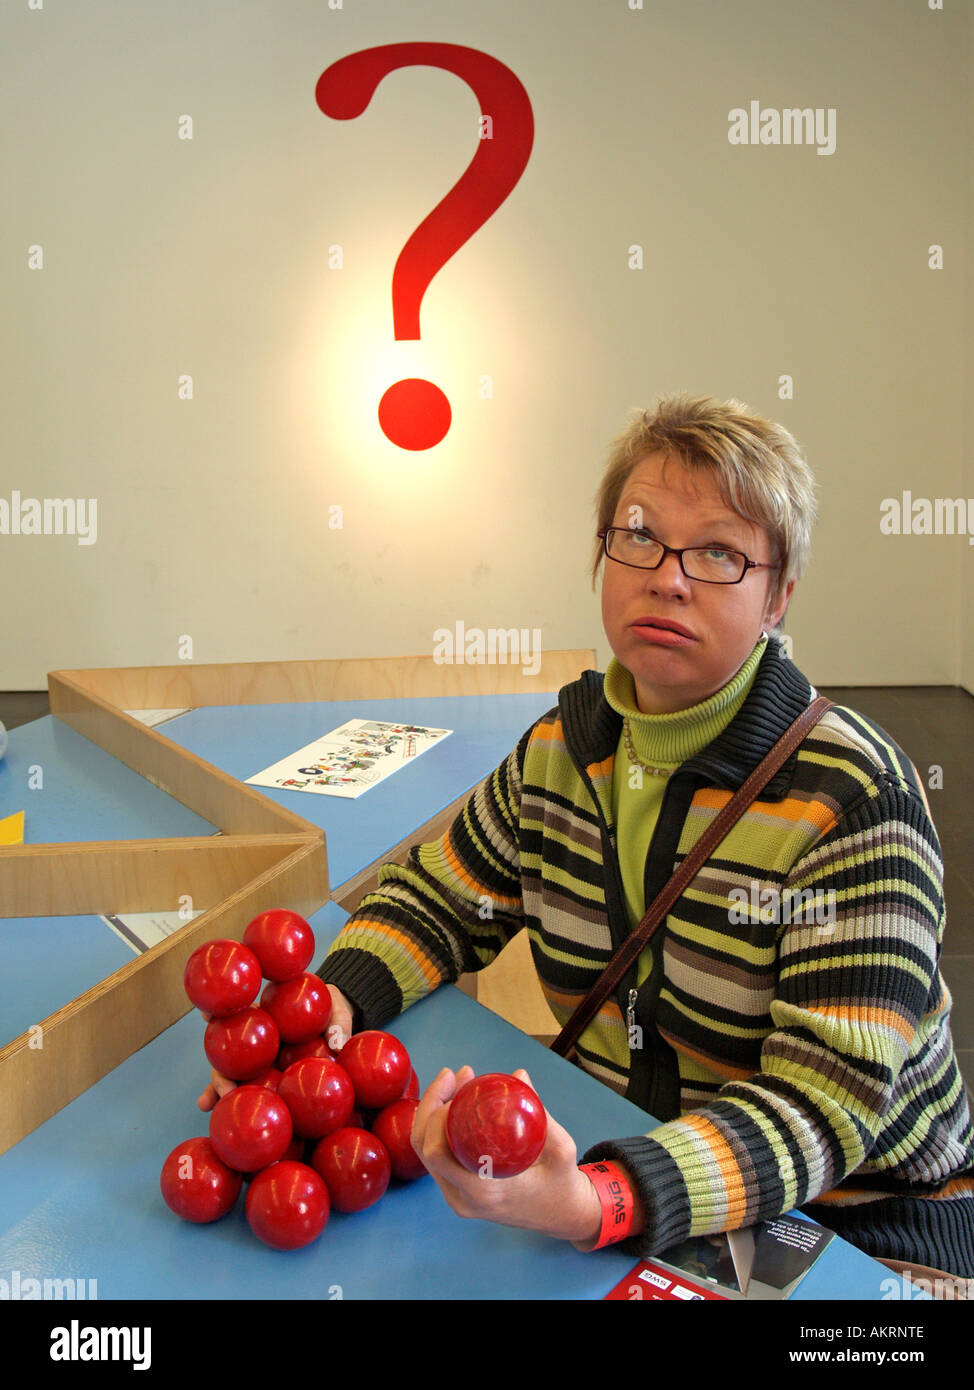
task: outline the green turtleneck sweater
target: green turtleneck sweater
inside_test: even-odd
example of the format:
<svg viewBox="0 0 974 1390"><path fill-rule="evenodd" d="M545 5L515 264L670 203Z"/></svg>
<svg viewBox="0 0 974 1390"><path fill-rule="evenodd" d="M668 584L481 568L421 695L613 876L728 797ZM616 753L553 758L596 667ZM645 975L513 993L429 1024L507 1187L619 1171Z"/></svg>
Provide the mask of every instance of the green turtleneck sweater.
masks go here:
<svg viewBox="0 0 974 1390"><path fill-rule="evenodd" d="M613 709L627 720L632 746L639 760L651 767L671 771L711 743L736 715L747 695L768 642L763 634L745 663L727 684L706 700L687 709L667 714L645 714L638 710L633 675L614 658L608 664L604 685L605 697ZM666 777L640 768L628 752L624 725L613 766L612 803L617 831L618 853L631 929L636 927L646 911L644 880L646 860L667 781ZM641 985L651 966L651 952L645 951L640 959L636 978Z"/></svg>

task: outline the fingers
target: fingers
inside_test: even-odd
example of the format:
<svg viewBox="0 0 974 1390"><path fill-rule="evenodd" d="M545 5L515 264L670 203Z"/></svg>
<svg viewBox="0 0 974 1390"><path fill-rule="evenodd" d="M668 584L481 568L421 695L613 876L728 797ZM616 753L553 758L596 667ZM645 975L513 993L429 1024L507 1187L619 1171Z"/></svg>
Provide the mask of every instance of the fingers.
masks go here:
<svg viewBox="0 0 974 1390"><path fill-rule="evenodd" d="M449 1103L459 1086L458 1076L470 1068L461 1068L460 1074L454 1074L450 1068L443 1068L426 1090L421 1097L414 1121L413 1135L421 1140L423 1134L430 1118L436 1111Z"/></svg>
<svg viewBox="0 0 974 1390"><path fill-rule="evenodd" d="M213 1068L211 1072L211 1081L199 1098L197 1103L199 1108L204 1111L212 1110L220 1099L236 1087L237 1083L224 1076Z"/></svg>
<svg viewBox="0 0 974 1390"><path fill-rule="evenodd" d="M350 1004L335 986L328 983L327 987L332 1003L332 1011L325 1035L325 1040L333 1052L339 1052L353 1032L353 1016Z"/></svg>
<svg viewBox="0 0 974 1390"><path fill-rule="evenodd" d="M450 1103L461 1087L474 1077L474 1069L465 1065L455 1073L448 1068L443 1069L422 1096L417 1110L411 1135L412 1146L440 1189L449 1206L460 1216L475 1216L480 1214L465 1192L465 1188L473 1179L454 1157L446 1136L446 1122Z"/></svg>
<svg viewBox="0 0 974 1390"><path fill-rule="evenodd" d="M218 1097L215 1089L212 1084L207 1086L203 1093L199 1097L197 1103L199 1109L205 1112L212 1110L217 1103Z"/></svg>
<svg viewBox="0 0 974 1390"><path fill-rule="evenodd" d="M449 1067L442 1070L423 1094L418 1105L411 1134L412 1146L425 1163L427 1152L432 1153L444 1148L449 1152L445 1139L445 1110L460 1087L473 1078L473 1069L465 1064L455 1075Z"/></svg>

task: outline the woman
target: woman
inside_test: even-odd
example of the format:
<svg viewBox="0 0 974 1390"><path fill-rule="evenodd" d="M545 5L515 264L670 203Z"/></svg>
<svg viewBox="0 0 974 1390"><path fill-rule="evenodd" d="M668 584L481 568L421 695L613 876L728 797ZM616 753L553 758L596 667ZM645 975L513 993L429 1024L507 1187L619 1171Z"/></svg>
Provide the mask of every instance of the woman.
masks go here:
<svg viewBox="0 0 974 1390"><path fill-rule="evenodd" d="M833 706L740 819L674 907L633 971L577 1040L577 1063L664 1122L649 1134L598 1144L585 1159L603 1164L625 1198L625 1220L610 1231L605 1184L596 1169L579 1167L574 1142L552 1119L540 1161L517 1178L489 1182L459 1167L444 1140L446 1105L470 1073L442 1071L421 1099L412 1142L456 1212L550 1233L588 1250L623 1232L634 1255L656 1254L688 1237L750 1225L796 1206L877 1257L974 1277L974 1138L949 1029L950 1000L937 969L944 916L939 845L916 770L885 732L852 710ZM774 636L807 558L814 507L812 478L792 436L738 403L675 397L640 415L615 447L597 499L603 621L614 656L604 677L591 671L560 692L558 707L532 726L439 842L414 847L405 866L386 866L320 967L344 1028L379 1026L441 983L483 966L525 924L548 1005L563 1024L716 812L815 694Z"/></svg>

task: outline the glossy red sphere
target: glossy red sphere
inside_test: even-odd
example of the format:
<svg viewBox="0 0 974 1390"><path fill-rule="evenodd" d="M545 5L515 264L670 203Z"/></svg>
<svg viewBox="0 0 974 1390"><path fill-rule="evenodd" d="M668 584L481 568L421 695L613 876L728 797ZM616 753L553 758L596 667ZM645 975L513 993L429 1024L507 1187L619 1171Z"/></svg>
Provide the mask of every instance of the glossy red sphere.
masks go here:
<svg viewBox="0 0 974 1390"><path fill-rule="evenodd" d="M402 1097L408 1099L418 1099L420 1095L420 1086L418 1076L413 1068L410 1073L410 1078Z"/></svg>
<svg viewBox="0 0 974 1390"><path fill-rule="evenodd" d="M449 1106L446 1123L446 1136L452 1152L464 1168L487 1177L500 1178L513 1176L532 1166L544 1147L547 1129L545 1110L536 1093L519 1079L507 1074L486 1074L474 1078L461 1087Z"/></svg>
<svg viewBox="0 0 974 1390"><path fill-rule="evenodd" d="M414 1180L426 1175L427 1170L411 1144L410 1136L419 1103L417 1099L405 1097L392 1103L381 1111L372 1124L370 1132L382 1142L389 1154L393 1176L401 1180Z"/></svg>
<svg viewBox="0 0 974 1390"><path fill-rule="evenodd" d="M304 973L286 981L268 983L261 996L260 1004L275 1020L283 1043L292 1044L315 1040L321 1035L331 1015L331 996L324 982L314 974Z"/></svg>
<svg viewBox="0 0 974 1390"><path fill-rule="evenodd" d="M243 940L258 958L264 976L271 981L284 981L302 974L311 962L315 947L313 931L307 921L296 913L282 909L275 909L260 914L250 922L244 933Z"/></svg>
<svg viewBox="0 0 974 1390"><path fill-rule="evenodd" d="M184 985L190 1001L200 1010L214 1017L223 1017L247 1007L256 998L261 982L261 967L256 955L246 946L236 941L220 939L208 942L194 951L187 962L184 973Z"/></svg>
<svg viewBox="0 0 974 1390"><path fill-rule="evenodd" d="M185 1220L201 1224L219 1219L233 1208L241 1187L241 1175L220 1159L207 1137L196 1137L185 1140L174 1148L165 1161L160 1176L160 1187L164 1201L172 1211Z"/></svg>
<svg viewBox="0 0 974 1390"><path fill-rule="evenodd" d="M250 1007L224 1018L214 1019L208 1024L204 1036L204 1051L211 1065L224 1076L236 1081L249 1081L275 1062L280 1046L280 1036L276 1023L262 1008Z"/></svg>
<svg viewBox="0 0 974 1390"><path fill-rule="evenodd" d="M263 1069L246 1084L261 1086L276 1092L283 1074L284 1073L276 1064Z"/></svg>
<svg viewBox="0 0 974 1390"><path fill-rule="evenodd" d="M309 1138L320 1138L334 1130L346 1126L353 1111L355 1098L353 1084L339 1063L326 1058L310 1057L296 1062L284 1073L278 1089L280 1098L287 1104L292 1116L296 1133Z"/></svg>
<svg viewBox="0 0 974 1390"><path fill-rule="evenodd" d="M268 1088L252 1085L236 1087L220 1099L210 1115L210 1139L217 1155L232 1168L241 1172L255 1172L281 1159L292 1140L293 1126L291 1114L284 1100Z"/></svg>
<svg viewBox="0 0 974 1390"><path fill-rule="evenodd" d="M326 1183L316 1171L302 1162L283 1160L259 1172L250 1183L245 1208L247 1219L256 1236L266 1244L278 1250L292 1250L308 1245L320 1235L328 1221L330 1210L330 1199Z"/></svg>
<svg viewBox="0 0 974 1390"><path fill-rule="evenodd" d="M302 1137L295 1135L279 1161L289 1160L302 1162L306 1162L306 1154L307 1142ZM253 1172L246 1172L242 1174L244 1184L249 1184L261 1169Z"/></svg>
<svg viewBox="0 0 974 1390"><path fill-rule="evenodd" d="M366 1130L345 1127L325 1136L315 1148L311 1158L312 1165L326 1182L333 1206L338 1210L347 1213L362 1211L379 1200L388 1188L391 1175L390 1157L382 1142Z"/></svg>
<svg viewBox="0 0 974 1390"><path fill-rule="evenodd" d="M369 1030L352 1035L338 1054L338 1061L351 1078L355 1089L357 1108L380 1109L403 1096L410 1077L411 1065L407 1050L399 1040L390 1034L377 1030Z"/></svg>
<svg viewBox="0 0 974 1390"><path fill-rule="evenodd" d="M286 1044L281 1048L277 1061L277 1066L282 1072L295 1062L308 1057L322 1057L331 1060L336 1060L336 1055L323 1036L309 1039L300 1043Z"/></svg>

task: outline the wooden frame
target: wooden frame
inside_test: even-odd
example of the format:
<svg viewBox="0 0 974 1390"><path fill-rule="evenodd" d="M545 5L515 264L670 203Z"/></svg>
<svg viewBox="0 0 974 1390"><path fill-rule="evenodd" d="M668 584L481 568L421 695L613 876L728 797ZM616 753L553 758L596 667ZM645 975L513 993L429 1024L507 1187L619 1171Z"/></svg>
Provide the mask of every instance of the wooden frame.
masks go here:
<svg viewBox="0 0 974 1390"><path fill-rule="evenodd" d="M283 902L309 916L331 898L350 911L374 883L376 870L418 840L441 834L465 799L464 795L332 894L324 832L145 725L127 711L224 705L512 693L558 689L596 662L592 650L544 653L538 672L528 678L517 665L446 665L427 657L329 660L53 671L48 683L51 714L220 829L214 837L0 847L0 900L11 917L152 911L187 896L203 911L171 936L0 1048L0 1154L189 1011L182 983L186 960L199 944L216 936L240 938L253 915Z"/></svg>
<svg viewBox="0 0 974 1390"><path fill-rule="evenodd" d="M0 1049L0 1153L5 1151L190 1010L182 983L186 960L198 945L215 937L240 938L253 915L286 902L305 916L315 911L328 896L323 838L264 836L193 844L183 840L7 848L0 857L0 881L16 886L12 896L17 916L148 911L160 905L154 891L167 888L169 903L189 889L195 905L207 908L166 940L124 966Z"/></svg>

